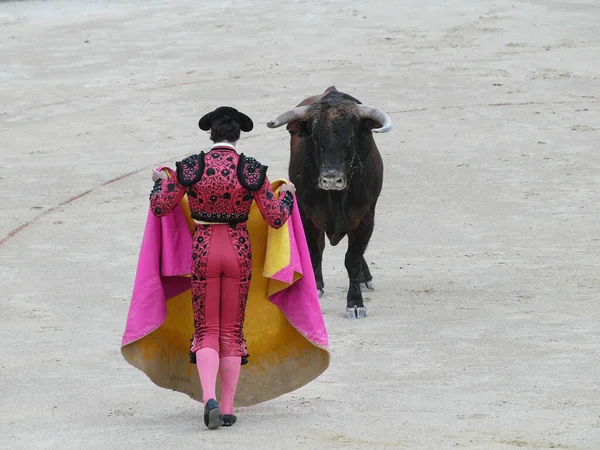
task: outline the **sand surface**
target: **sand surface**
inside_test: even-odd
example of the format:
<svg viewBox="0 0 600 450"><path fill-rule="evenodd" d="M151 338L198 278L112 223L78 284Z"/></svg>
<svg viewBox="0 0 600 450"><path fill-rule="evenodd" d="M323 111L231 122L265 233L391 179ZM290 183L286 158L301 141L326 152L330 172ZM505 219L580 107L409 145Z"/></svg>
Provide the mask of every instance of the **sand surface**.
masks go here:
<svg viewBox="0 0 600 450"><path fill-rule="evenodd" d="M434 0L306 1L51 1L0 2L0 183L2 210L0 217L0 448L13 449L404 448L427 449L600 448L600 57L600 3L596 0ZM324 264L326 293L321 302L331 341L332 365L322 376L302 389L261 405L238 410L239 422L232 428L209 433L201 422L201 405L182 394L156 388L139 370L128 365L119 352L147 210L151 168L162 162L170 163L209 146L208 137L195 125L202 114L225 103L251 114L257 127L240 141L239 149L269 164L270 178L287 175L288 137L285 129L269 130L264 124L274 116L332 85L391 114L394 131L375 137L385 161L385 179L368 256L377 290L366 294L369 318L355 322L344 318L347 281L343 261L346 242L326 249Z"/></svg>

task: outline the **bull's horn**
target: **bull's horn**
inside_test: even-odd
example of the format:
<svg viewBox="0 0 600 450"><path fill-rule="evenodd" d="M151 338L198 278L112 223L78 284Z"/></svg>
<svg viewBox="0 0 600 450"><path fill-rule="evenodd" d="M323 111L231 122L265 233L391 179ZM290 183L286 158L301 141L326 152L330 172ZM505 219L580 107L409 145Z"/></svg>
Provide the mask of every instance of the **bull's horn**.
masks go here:
<svg viewBox="0 0 600 450"><path fill-rule="evenodd" d="M284 113L272 120L267 123L267 127L272 128L276 128L296 120L305 120L306 116L310 106L299 106Z"/></svg>
<svg viewBox="0 0 600 450"><path fill-rule="evenodd" d="M359 112L358 113L359 118L368 118L378 122L382 125L380 128L375 128L371 131L378 133L382 133L390 131L392 127L392 122L390 117L386 113L379 109L363 105L358 105Z"/></svg>

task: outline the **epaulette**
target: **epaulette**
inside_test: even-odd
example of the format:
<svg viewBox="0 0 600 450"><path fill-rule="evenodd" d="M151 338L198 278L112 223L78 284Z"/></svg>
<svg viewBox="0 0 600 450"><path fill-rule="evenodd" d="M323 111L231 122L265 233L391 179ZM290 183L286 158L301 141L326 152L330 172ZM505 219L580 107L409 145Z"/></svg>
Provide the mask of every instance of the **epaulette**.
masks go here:
<svg viewBox="0 0 600 450"><path fill-rule="evenodd" d="M243 187L251 191L256 191L260 189L264 183L268 167L262 164L254 158L246 156L242 153L239 158L237 169L238 180Z"/></svg>
<svg viewBox="0 0 600 450"><path fill-rule="evenodd" d="M177 178L180 184L186 187L188 187L199 182L202 177L204 170L204 152L190 156L176 163Z"/></svg>

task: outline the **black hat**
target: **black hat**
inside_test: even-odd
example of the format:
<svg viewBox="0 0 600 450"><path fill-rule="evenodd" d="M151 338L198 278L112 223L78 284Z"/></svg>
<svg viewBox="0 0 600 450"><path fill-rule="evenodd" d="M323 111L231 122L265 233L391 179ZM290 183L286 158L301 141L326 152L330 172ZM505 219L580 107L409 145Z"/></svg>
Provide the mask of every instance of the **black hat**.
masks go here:
<svg viewBox="0 0 600 450"><path fill-rule="evenodd" d="M231 107L226 106L222 106L206 114L200 119L198 124L200 129L207 131L211 128L213 122L218 118L224 116L229 116L230 118L239 122L241 131L248 132L253 129L253 121L246 115Z"/></svg>

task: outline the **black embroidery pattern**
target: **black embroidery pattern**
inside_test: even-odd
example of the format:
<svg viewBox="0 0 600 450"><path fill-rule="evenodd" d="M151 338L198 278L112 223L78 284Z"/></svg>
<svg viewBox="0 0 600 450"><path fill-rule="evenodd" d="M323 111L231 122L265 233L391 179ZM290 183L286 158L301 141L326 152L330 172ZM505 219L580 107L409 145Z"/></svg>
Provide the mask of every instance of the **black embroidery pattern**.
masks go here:
<svg viewBox="0 0 600 450"><path fill-rule="evenodd" d="M155 196L159 194L160 193L162 184L161 185L161 180L160 178L156 180L152 190L149 197L150 199L151 200L153 196Z"/></svg>
<svg viewBox="0 0 600 450"><path fill-rule="evenodd" d="M292 193L286 192L282 199L276 199L271 186L267 178L260 190L256 192L254 196L258 206L263 216L272 228L280 228L287 220L292 211L293 201Z"/></svg>
<svg viewBox="0 0 600 450"><path fill-rule="evenodd" d="M238 317L236 323L236 333L237 335L236 342L239 348L240 356L248 357L243 331L245 312L252 274L252 251L249 237L247 227L245 223L241 223L234 226L229 227L229 235L239 262L241 275L239 297Z"/></svg>
<svg viewBox="0 0 600 450"><path fill-rule="evenodd" d="M206 287L206 269L211 237L212 233L212 229L210 225L197 225L195 228L193 249L192 254L192 303L194 319L194 334L191 351L193 354L201 347L204 336L206 320L205 313Z"/></svg>
<svg viewBox="0 0 600 450"><path fill-rule="evenodd" d="M251 191L256 191L260 189L264 183L268 167L263 165L254 158L245 156L244 154L240 154L237 170L238 178L242 186Z"/></svg>
<svg viewBox="0 0 600 450"><path fill-rule="evenodd" d="M235 223L246 222L248 219L248 215L243 213L239 214L233 213L202 213L194 212L190 215L193 219L206 222L217 223Z"/></svg>
<svg viewBox="0 0 600 450"><path fill-rule="evenodd" d="M200 152L202 153L190 156L181 161L176 163L177 171L177 178L181 185L188 187L199 182L202 177L205 163L204 158L204 152Z"/></svg>
<svg viewBox="0 0 600 450"><path fill-rule="evenodd" d="M150 204L153 214L158 217L164 216L171 212L184 195L186 189L176 180L172 180L158 179L155 183L150 196Z"/></svg>
<svg viewBox="0 0 600 450"><path fill-rule="evenodd" d="M284 224L289 215L294 200L288 192L281 200L277 199L266 176L266 168L253 158L242 156L232 150L216 148L205 155L201 153L195 161L203 161L202 166L206 169L197 182L187 188L189 204L193 219L201 221L215 223L237 223L247 221L253 199L257 201L257 205L265 218L272 227L279 227ZM175 195L168 195L169 186L165 189L162 183L161 191L156 194L162 199L154 202L164 215L172 208ZM254 189L257 183L262 180L262 185L258 186L257 190L249 190L243 186L242 180L238 177L240 173L251 182L250 186ZM187 166L192 167L188 174L191 178L197 166L188 162ZM185 170L186 164L181 164L179 167L182 174ZM175 191L181 186L178 182Z"/></svg>
<svg viewBox="0 0 600 450"><path fill-rule="evenodd" d="M205 158L206 173L198 183L190 187L190 208L195 219L210 222L230 222L243 221L250 211L251 201L241 201L246 192L238 182L235 170L238 156L233 150L224 150L216 148L210 151Z"/></svg>
<svg viewBox="0 0 600 450"><path fill-rule="evenodd" d="M288 215L291 214L293 208L294 202L293 195L288 191L287 190L281 202L282 204L282 208L285 207L288 211Z"/></svg>

